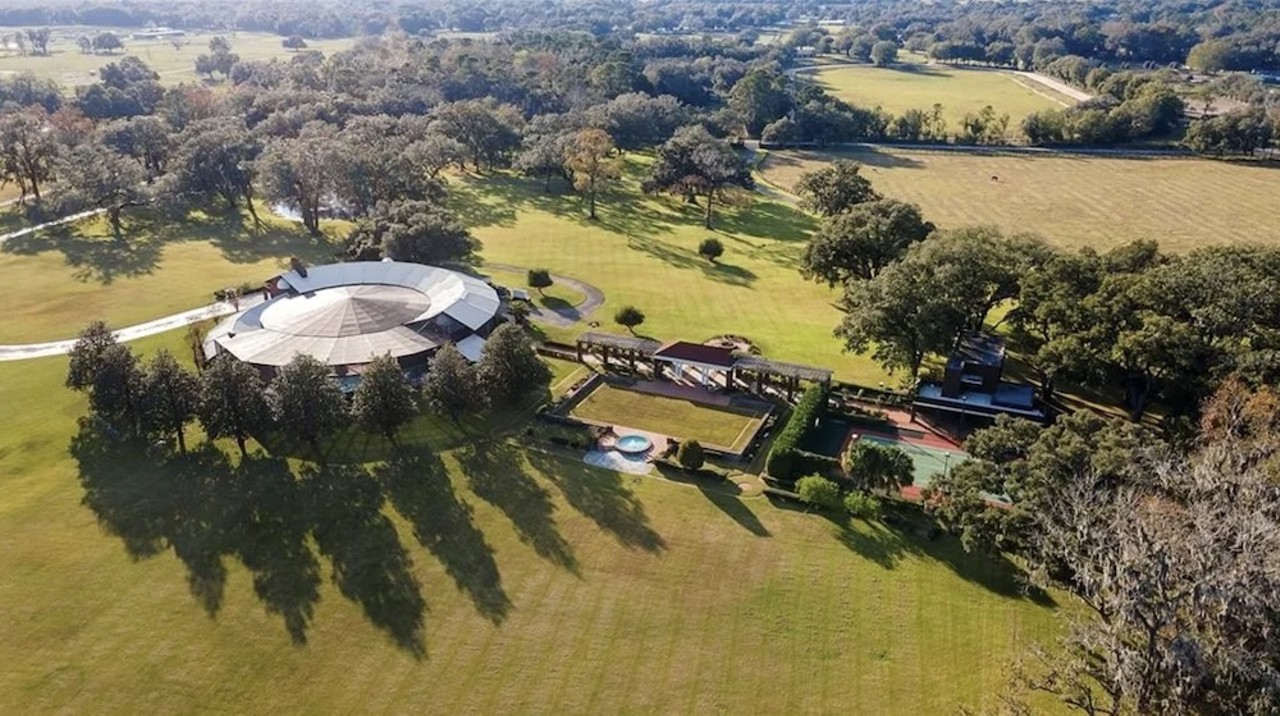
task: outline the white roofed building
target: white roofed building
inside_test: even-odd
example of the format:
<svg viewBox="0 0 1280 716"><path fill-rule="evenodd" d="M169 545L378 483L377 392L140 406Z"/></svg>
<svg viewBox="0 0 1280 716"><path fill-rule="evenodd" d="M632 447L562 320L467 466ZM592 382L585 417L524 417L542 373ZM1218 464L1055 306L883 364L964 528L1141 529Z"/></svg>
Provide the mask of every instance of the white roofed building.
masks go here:
<svg viewBox="0 0 1280 716"><path fill-rule="evenodd" d="M495 289L480 279L452 270L420 264L384 261L339 263L291 271L274 280L280 292L263 303L229 317L212 330L203 344L206 359L225 354L256 366L268 380L299 353L309 355L333 368L337 375L358 374L361 366L382 355L391 354L407 368L425 363L430 354L446 342L456 343L470 360L477 360L499 311L500 301Z"/></svg>

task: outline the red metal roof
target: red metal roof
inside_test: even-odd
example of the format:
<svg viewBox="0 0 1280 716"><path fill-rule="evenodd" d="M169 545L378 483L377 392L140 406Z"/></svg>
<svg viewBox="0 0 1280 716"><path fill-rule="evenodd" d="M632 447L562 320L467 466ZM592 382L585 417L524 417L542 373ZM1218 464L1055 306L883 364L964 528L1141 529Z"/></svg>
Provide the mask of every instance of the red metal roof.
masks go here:
<svg viewBox="0 0 1280 716"><path fill-rule="evenodd" d="M681 341L677 341L664 346L655 353L655 357L668 360L690 362L729 368L733 367L736 361L732 350L724 348Z"/></svg>

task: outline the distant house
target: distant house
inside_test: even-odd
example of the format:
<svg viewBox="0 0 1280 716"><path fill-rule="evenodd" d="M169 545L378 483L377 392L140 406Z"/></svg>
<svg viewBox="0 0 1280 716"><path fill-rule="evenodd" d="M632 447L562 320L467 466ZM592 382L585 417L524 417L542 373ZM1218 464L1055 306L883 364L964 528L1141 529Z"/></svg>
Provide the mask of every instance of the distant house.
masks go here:
<svg viewBox="0 0 1280 716"><path fill-rule="evenodd" d="M161 28L152 28L132 33L131 37L135 40L143 40L166 39L186 36L185 31L178 29L159 27Z"/></svg>
<svg viewBox="0 0 1280 716"><path fill-rule="evenodd" d="M810 45L795 47L795 55L799 57L814 57L817 53L817 47Z"/></svg>
<svg viewBox="0 0 1280 716"><path fill-rule="evenodd" d="M913 408L993 418L1001 414L1006 414L1042 422L1047 418L1046 410L1037 403L1034 386L1028 384L1008 382L1002 379L1006 352L1003 339L983 332L971 332L963 336L956 350L949 358L941 382L925 382L920 385Z"/></svg>

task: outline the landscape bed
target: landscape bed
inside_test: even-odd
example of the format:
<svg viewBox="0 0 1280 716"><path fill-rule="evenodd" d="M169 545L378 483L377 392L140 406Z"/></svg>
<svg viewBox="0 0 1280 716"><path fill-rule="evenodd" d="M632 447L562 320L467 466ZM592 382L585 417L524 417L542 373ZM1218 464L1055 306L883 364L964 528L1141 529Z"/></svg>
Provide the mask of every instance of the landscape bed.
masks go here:
<svg viewBox="0 0 1280 716"><path fill-rule="evenodd" d="M695 440L736 454L745 449L769 411L763 407L755 409L736 406L718 406L618 387L603 382L570 409L571 416L597 423L621 426L673 437L682 440Z"/></svg>

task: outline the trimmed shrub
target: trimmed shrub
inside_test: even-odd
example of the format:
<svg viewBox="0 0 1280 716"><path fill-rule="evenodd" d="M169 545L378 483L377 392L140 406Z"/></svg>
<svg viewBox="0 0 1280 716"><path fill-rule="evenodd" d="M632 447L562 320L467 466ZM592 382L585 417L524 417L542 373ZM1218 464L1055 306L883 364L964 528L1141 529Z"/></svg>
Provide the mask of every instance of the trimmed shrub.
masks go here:
<svg viewBox="0 0 1280 716"><path fill-rule="evenodd" d="M698 248L698 253L713 263L724 253L724 245L718 238L710 237L701 241Z"/></svg>
<svg viewBox="0 0 1280 716"><path fill-rule="evenodd" d="M878 519L882 512L882 506L880 500L874 496L860 491L854 491L845 495L843 499L844 508L851 516L867 520Z"/></svg>
<svg viewBox="0 0 1280 716"><path fill-rule="evenodd" d="M676 455L676 459L679 464L686 469L691 470L697 470L701 469L705 461L705 453L700 443L695 440L690 440L680 444Z"/></svg>
<svg viewBox="0 0 1280 716"><path fill-rule="evenodd" d="M802 440L817 418L825 412L828 392L826 386L816 385L806 390L792 411L786 424L779 433L774 442L766 464L766 471L773 476L782 479L789 479L803 473L798 466L797 454Z"/></svg>
<svg viewBox="0 0 1280 716"><path fill-rule="evenodd" d="M802 501L812 506L825 509L835 509L841 507L841 496L839 486L834 482L818 475L810 475L796 480L796 492Z"/></svg>

